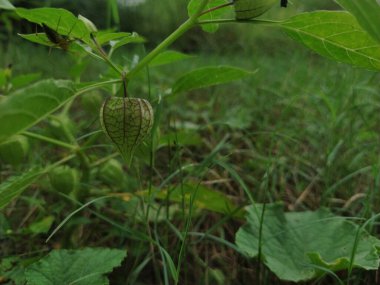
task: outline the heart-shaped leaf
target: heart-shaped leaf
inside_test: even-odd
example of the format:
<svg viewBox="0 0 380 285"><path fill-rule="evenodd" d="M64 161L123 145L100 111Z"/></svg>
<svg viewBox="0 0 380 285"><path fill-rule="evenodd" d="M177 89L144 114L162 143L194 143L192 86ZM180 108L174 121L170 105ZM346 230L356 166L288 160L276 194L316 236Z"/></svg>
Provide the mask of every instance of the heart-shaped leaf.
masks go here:
<svg viewBox="0 0 380 285"><path fill-rule="evenodd" d="M342 217L333 215L326 209L321 209L317 211L296 212L284 213L282 204L267 204L262 219L263 205L255 205L248 208L247 224L241 227L236 235L236 243L241 250L250 257L257 257L261 251L261 258L271 271L281 279L296 282L307 280L323 275L327 272L331 272L348 269L354 267L369 270L377 270L380 262L378 251L380 244L380 240L372 236L355 224Z"/></svg>

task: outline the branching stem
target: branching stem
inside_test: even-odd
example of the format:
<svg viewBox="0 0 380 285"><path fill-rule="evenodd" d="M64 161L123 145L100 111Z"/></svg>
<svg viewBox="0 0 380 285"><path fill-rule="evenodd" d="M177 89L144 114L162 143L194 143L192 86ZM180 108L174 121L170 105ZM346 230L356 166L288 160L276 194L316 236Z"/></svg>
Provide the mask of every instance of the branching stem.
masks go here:
<svg viewBox="0 0 380 285"><path fill-rule="evenodd" d="M193 15L180 26L154 49L149 53L126 75L128 79L134 76L146 66L158 55L162 52L180 37L186 32L197 24L197 19L203 12L209 0L202 0L202 1L197 10Z"/></svg>

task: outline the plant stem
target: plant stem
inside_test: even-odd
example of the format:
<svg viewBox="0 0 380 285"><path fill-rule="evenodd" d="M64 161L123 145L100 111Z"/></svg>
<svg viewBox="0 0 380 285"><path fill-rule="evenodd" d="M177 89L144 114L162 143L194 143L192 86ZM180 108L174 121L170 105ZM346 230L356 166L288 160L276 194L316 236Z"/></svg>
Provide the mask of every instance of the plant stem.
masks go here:
<svg viewBox="0 0 380 285"><path fill-rule="evenodd" d="M88 86L78 89L76 93L72 96L75 97L76 97L82 94L87 92L98 88L104 86L112 84L117 84L122 82L122 80L120 79L114 79L116 80L111 80L102 82L98 82Z"/></svg>
<svg viewBox="0 0 380 285"><path fill-rule="evenodd" d="M100 45L97 41L93 34L91 34L91 38L93 42L95 47L96 47L96 51L97 51L99 56L115 70L115 71L121 75L123 71L115 64L111 61L107 54Z"/></svg>
<svg viewBox="0 0 380 285"><path fill-rule="evenodd" d="M94 162L90 165L92 169L93 168L96 167L106 162L111 159L116 157L120 155L120 153L118 152L116 153L114 153L105 157Z"/></svg>
<svg viewBox="0 0 380 285"><path fill-rule="evenodd" d="M208 2L208 0L203 0L194 14L180 26L171 34L154 49L143 58L131 71L127 73L126 78L129 79L134 76L140 71L147 65L158 55L174 42L187 31L193 27L197 24L197 18L202 14L204 9Z"/></svg>
<svg viewBox="0 0 380 285"><path fill-rule="evenodd" d="M134 76L140 71L147 65L158 55L174 42L182 35L187 31L192 28L195 24L195 20L190 18L186 21L176 30L170 35L154 49L148 54L136 65L134 69L127 73L126 77L129 79Z"/></svg>
<svg viewBox="0 0 380 285"><path fill-rule="evenodd" d="M233 2L228 2L230 3L227 3L211 8L208 10L202 12L199 16L201 16L208 13L212 12L216 10L218 10L222 8L230 6L234 4Z"/></svg>
<svg viewBox="0 0 380 285"><path fill-rule="evenodd" d="M77 148L78 147L52 138L37 134L30 132L26 131L22 134L28 137L51 143L62 147L67 148L71 150L76 150Z"/></svg>
<svg viewBox="0 0 380 285"><path fill-rule="evenodd" d="M281 21L263 20L252 19L248 20L244 20L228 19L217 19L215 20L207 20L197 21L197 24L201 25L208 24L219 24L232 23L236 23L241 24L239 23L251 24L270 25L274 25L282 23Z"/></svg>

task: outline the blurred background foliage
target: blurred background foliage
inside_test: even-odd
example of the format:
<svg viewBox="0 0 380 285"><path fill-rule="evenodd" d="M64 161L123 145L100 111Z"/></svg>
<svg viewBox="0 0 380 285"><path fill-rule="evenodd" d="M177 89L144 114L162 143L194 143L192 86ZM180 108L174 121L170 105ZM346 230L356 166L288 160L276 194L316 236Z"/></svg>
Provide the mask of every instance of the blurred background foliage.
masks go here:
<svg viewBox="0 0 380 285"><path fill-rule="evenodd" d="M15 0L11 2L17 7L33 8L44 7L58 7L68 9L76 15L80 14L92 20L99 29L103 29L136 32L147 39L146 48L150 49L156 45L187 18L187 6L188 0L118 0L95 0L91 1L83 0L74 1L56 0L37 1L23 0ZM217 54L231 54L238 53L243 56L258 52L270 55L280 46L292 49L294 44L280 32L273 29L250 27L240 24L222 25L217 33L211 34L203 33L200 28L193 29L175 43L173 48L184 52L191 53L203 52ZM59 69L50 63L60 61L67 56L60 53L54 52L44 61L45 48L27 42L19 38L18 33L33 33L41 31L40 27L20 19L12 12L0 10L0 66L4 67L12 63L15 71L34 72L37 68L44 73L55 76L65 77L65 69L71 65L68 59L62 62ZM276 7L264 15L263 18L278 19L285 18L302 11L309 11L317 9L340 9L332 0L321 0L299 1L293 0L287 9ZM233 17L232 10L229 6L226 10L226 17Z"/></svg>
<svg viewBox="0 0 380 285"><path fill-rule="evenodd" d="M297 204L299 197L304 197L297 209L316 209L322 205L330 207L336 212L356 217L369 217L380 210L380 196L376 194L380 184L379 142L380 132L379 111L379 74L330 61L317 55L295 43L280 31L259 26L239 24L223 25L216 34L207 34L196 28L183 36L172 48L197 56L185 61L150 69L149 78L141 76L130 82L129 91L135 97L159 96L172 86L174 79L190 70L208 65L231 65L259 71L250 78L229 84L198 90L163 100L160 130L161 134L189 131L198 135L200 141L174 150L162 148L158 153L157 166L159 179L166 177L175 171L178 165L200 161L215 149L219 142L228 137L228 142L220 155L229 162L252 191L257 202L281 201L290 206ZM116 62L124 65L136 60L157 44L186 19L188 0L108 0L45 1L13 0L16 7L62 7L91 19L101 29L111 29L129 32L135 31L147 39L147 45L129 45L120 49L113 57ZM88 82L110 74L106 65L91 58L81 59L61 50L35 45L20 38L16 33L33 33L41 28L20 20L11 12L0 11L0 69L12 63L14 75L41 72L41 77L79 79L74 76L83 67L85 71L79 80ZM236 253L221 249L212 262L225 273L226 281L212 284L247 284L234 282L256 274ZM292 0L287 9L276 7L261 17L271 19L283 19L300 12L321 9L339 9L333 0ZM224 169L214 167L205 180L228 181L211 186L242 203L247 200L243 192ZM90 114L85 112L86 104L77 101L69 120L79 129L78 137L98 128L97 110ZM53 149L49 146L34 147L29 161L39 162L50 161ZM220 220L220 216L208 215L201 216L193 231L204 232ZM187 268L188 284L207 284L190 282L203 274L203 265ZM55 203L46 203L46 213L55 213L61 221L68 212L60 211L66 205L59 206ZM19 248L28 242L31 253L39 242L22 236L14 242ZM237 226L228 224L225 239L233 240ZM133 185L144 184L144 176L137 182L133 171L127 175ZM201 243L196 251L201 257L208 252ZM115 243L108 227L104 227L111 245ZM94 244L90 230L88 238L78 242ZM363 279L354 284L375 284L369 280ZM144 278L149 279L152 275L148 268ZM265 284L285 284L270 281ZM140 284L156 284L148 281Z"/></svg>
<svg viewBox="0 0 380 285"><path fill-rule="evenodd" d="M154 45L161 41L166 35L180 25L187 18L187 12L186 7L189 0L118 0L95 0L91 1L81 0L76 1L58 0L35 1L25 0L14 0L13 3L16 7L35 8L42 7L58 7L67 9L76 14L80 14L90 19L101 29L113 29L125 31L134 31L146 37L149 41L149 45ZM248 44L257 37L265 33L258 34L250 29L245 28L241 29L241 25L229 25L222 28L222 32L217 33L211 37L195 30L186 39L181 41L180 46L185 49L190 50L194 50L200 47L200 43L208 45L214 48L221 45L225 49L237 48L233 43L240 43ZM287 9L283 9L275 8L263 17L277 19L286 17L301 11L305 11L319 9L334 9L339 7L333 1L327 0L321 0L299 1L294 0ZM19 22L16 16L10 12L1 11L0 24L1 29L0 32L2 41L5 42L12 36L19 32L34 32L36 28L23 21ZM232 42L228 45L225 45L227 37ZM231 11L231 8L225 9Z"/></svg>

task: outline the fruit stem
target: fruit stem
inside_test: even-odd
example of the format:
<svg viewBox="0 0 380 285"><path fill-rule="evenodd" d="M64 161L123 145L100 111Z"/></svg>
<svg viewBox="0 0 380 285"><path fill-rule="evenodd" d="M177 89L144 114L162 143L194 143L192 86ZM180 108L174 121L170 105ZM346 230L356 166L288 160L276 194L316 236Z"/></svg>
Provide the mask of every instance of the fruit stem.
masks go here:
<svg viewBox="0 0 380 285"><path fill-rule="evenodd" d="M128 81L127 83L126 74L124 70L122 73L122 76L123 88L124 94L123 92L124 98L128 98L129 97L127 91L127 87Z"/></svg>

